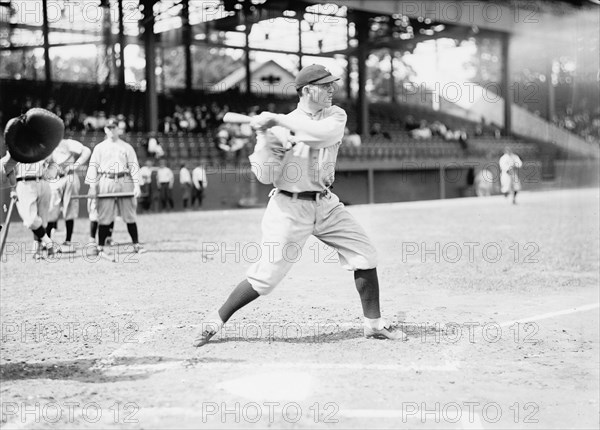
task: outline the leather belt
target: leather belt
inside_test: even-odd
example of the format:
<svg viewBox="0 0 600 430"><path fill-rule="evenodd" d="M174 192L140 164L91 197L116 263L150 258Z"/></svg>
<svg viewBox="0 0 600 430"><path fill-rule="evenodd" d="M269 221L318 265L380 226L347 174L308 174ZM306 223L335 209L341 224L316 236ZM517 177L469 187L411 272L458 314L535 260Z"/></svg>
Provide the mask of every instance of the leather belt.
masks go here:
<svg viewBox="0 0 600 430"><path fill-rule="evenodd" d="M328 190L320 191L310 191L294 193L287 191L283 190L279 190L279 194L280 193L289 197L304 200L308 200L315 201L324 196L328 194Z"/></svg>
<svg viewBox="0 0 600 430"><path fill-rule="evenodd" d="M100 174L111 179L120 178L122 178L130 175L130 173L128 172L122 172L114 173L104 172Z"/></svg>
<svg viewBox="0 0 600 430"><path fill-rule="evenodd" d="M62 178L68 175L73 175L74 173L74 171L72 170L66 173L59 173L58 176L60 178Z"/></svg>
<svg viewBox="0 0 600 430"><path fill-rule="evenodd" d="M22 177L16 178L16 182L25 181L39 181L43 179L42 177L32 176L25 176L27 177Z"/></svg>

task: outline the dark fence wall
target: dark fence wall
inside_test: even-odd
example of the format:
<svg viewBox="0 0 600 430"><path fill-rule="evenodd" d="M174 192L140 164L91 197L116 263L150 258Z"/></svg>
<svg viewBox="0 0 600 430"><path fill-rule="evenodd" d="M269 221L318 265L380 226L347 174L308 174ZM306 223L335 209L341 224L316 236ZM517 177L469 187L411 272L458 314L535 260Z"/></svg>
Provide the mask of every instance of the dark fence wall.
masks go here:
<svg viewBox="0 0 600 430"><path fill-rule="evenodd" d="M369 203L369 176L373 181L373 203L380 203L438 199L444 194L444 198L455 198L475 195L473 188L469 183L469 168L456 168L454 164L449 164L442 170L438 166L419 169L379 169L375 168L364 169L342 170L337 172L333 191L346 203L351 205ZM556 175L553 181L541 181L541 163L533 162L525 165L520 174L524 190L530 190L560 188L597 187L600 183L600 165L598 160L568 160L556 162L555 169ZM238 208L240 202L252 195L249 168L242 169L226 168L228 169L207 168L208 184L202 210L221 210ZM264 206L267 202L271 186L255 183L256 204ZM181 189L177 181L172 192L176 210L182 210ZM7 184L3 183L0 205L4 208L8 207L9 195ZM86 199L81 199L80 216L87 217ZM491 170L494 175L495 193L499 192L499 178L492 166ZM153 210L159 211L159 202L155 200ZM81 194L87 193L87 186L83 184ZM14 210L13 222L20 219ZM2 223L5 219L6 211L2 210ZM443 188L440 184L440 177L444 177ZM474 168L481 168L482 163Z"/></svg>

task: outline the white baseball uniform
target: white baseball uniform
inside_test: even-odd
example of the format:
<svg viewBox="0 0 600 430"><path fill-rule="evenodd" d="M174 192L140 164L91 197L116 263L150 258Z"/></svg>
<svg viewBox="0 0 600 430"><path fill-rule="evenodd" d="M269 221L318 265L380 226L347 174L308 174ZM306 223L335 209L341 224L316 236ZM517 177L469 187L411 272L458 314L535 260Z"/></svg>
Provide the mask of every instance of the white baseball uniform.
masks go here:
<svg viewBox="0 0 600 430"><path fill-rule="evenodd" d="M17 210L25 226L31 230L35 230L42 226L46 227L48 222L48 213L51 195L49 184L44 178L47 160L43 160L35 163L17 163L14 169L16 180L16 185L15 189L18 199L16 203ZM9 156L8 153L2 160L3 167Z"/></svg>
<svg viewBox="0 0 600 430"><path fill-rule="evenodd" d="M302 132L296 132L294 147L285 154L280 176L273 181L276 188L269 202L262 221L261 255L259 261L252 265L247 273L248 280L254 289L261 295L270 293L300 257L302 248L311 234L338 251L341 265L348 270L363 270L375 268L377 264L376 250L362 228L347 211L336 195L329 190L334 180L336 159L344 132L347 117L344 110L336 106L325 108L315 114L304 111L299 107L286 116L286 121L292 121Z"/></svg>
<svg viewBox="0 0 600 430"><path fill-rule="evenodd" d="M114 141L106 139L94 147L86 176L85 183L97 187L98 194L127 192L133 193L135 185L140 185L139 174L140 169L136 153L131 145L120 139ZM131 197L118 199L106 198L98 199L97 204L99 225L108 225L114 221L117 209L124 222L129 224L136 222L136 216L137 198Z"/></svg>
<svg viewBox="0 0 600 430"><path fill-rule="evenodd" d="M506 193L521 190L521 184L517 173L517 169L522 167L522 161L515 153L504 153L499 160L499 166L501 171L500 180L502 193Z"/></svg>
<svg viewBox="0 0 600 430"><path fill-rule="evenodd" d="M77 218L79 211L79 200L75 199L71 200L71 195L75 195L79 193L80 187L80 179L74 170L69 169L85 149L84 145L75 140L69 139L63 139L52 153L48 170L49 183L52 194L49 213L49 221L53 222L57 221L62 213L65 220L71 220Z"/></svg>

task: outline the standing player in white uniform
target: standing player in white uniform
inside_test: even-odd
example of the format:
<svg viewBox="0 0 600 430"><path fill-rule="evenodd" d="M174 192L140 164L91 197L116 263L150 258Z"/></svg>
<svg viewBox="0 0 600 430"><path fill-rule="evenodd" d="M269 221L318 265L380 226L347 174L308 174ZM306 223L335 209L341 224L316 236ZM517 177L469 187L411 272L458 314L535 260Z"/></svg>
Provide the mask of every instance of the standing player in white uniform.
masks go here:
<svg viewBox="0 0 600 430"><path fill-rule="evenodd" d="M134 197L116 198L107 198L97 199L98 223L98 253L107 258L104 248L107 239L110 235L110 225L114 222L117 208L126 225L132 240L134 252L138 253L142 251L139 244L136 217L137 198L141 193L139 175L139 165L136 153L132 146L119 138L121 131L115 119L110 118L104 128L107 138L94 147L91 157L85 181L90 186L88 194L92 196L99 194L116 193L132 193Z"/></svg>
<svg viewBox="0 0 600 430"><path fill-rule="evenodd" d="M31 229L34 235L34 250L36 258L40 258L42 249L45 248L49 257L55 254L59 249L50 238L46 231L51 194L49 185L45 178L45 171L48 164L48 159L33 163L13 163L8 152L0 161L2 173L8 177L11 184L16 184L14 191L17 197L16 208L26 228Z"/></svg>
<svg viewBox="0 0 600 430"><path fill-rule="evenodd" d="M340 262L345 269L353 271L364 314L364 336L369 337L381 337L391 339L405 339L405 333L389 331L390 324L381 317L380 308L376 250L362 228L347 211L336 195L329 190L334 180L336 158L344 132L347 117L344 110L332 104L336 78L321 65L312 65L300 70L294 83L300 98L297 109L286 115L279 115L266 112L254 118L252 124L254 128L264 130L276 126L282 126L295 133L293 149L288 150L283 160L282 175L274 178L275 191L272 195L262 221L261 259L251 266L245 279L236 287L222 306L205 320L201 333L194 342L195 347L204 345L216 334L235 312L260 296L270 293L283 278L297 259L307 239L312 235L338 251ZM257 146L263 137L259 131L257 138Z"/></svg>
<svg viewBox="0 0 600 430"><path fill-rule="evenodd" d="M517 170L522 167L522 162L518 155L514 154L510 147L505 147L504 153L499 160L499 165L501 173L500 177L501 187L501 191L507 198L512 192L512 203L516 205L516 199L517 193L521 190L521 186Z"/></svg>
<svg viewBox="0 0 600 430"><path fill-rule="evenodd" d="M74 220L78 217L79 211L79 200L75 199L71 200L71 195L75 195L79 194L80 186L80 181L76 171L81 166L87 163L91 154L91 150L76 140L68 139L63 139L51 155L48 170L50 188L52 193L50 202L49 219L47 230L48 235L51 236L52 229L56 228L61 212L65 220L66 228L66 238L61 249L64 253L67 250L72 250L71 240L74 227Z"/></svg>

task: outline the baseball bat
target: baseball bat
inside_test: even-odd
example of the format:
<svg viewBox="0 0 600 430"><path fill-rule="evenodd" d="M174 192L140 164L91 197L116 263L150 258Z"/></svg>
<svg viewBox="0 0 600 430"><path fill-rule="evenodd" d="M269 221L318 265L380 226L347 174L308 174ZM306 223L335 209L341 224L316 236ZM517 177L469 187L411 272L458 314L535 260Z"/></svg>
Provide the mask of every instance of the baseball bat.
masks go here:
<svg viewBox="0 0 600 430"><path fill-rule="evenodd" d="M11 200L7 214L5 225L3 226L2 233L2 241L0 245L0 262L2 257L6 242L12 213L16 200L17 199L13 197Z"/></svg>
<svg viewBox="0 0 600 430"><path fill-rule="evenodd" d="M224 115L223 120L223 122L228 123L248 123L253 119L250 116L238 113L232 112L228 112Z"/></svg>
<svg viewBox="0 0 600 430"><path fill-rule="evenodd" d="M109 193L93 195L71 195L70 198L72 199L93 198L129 198L134 197L134 193L125 192L121 192L119 193Z"/></svg>

